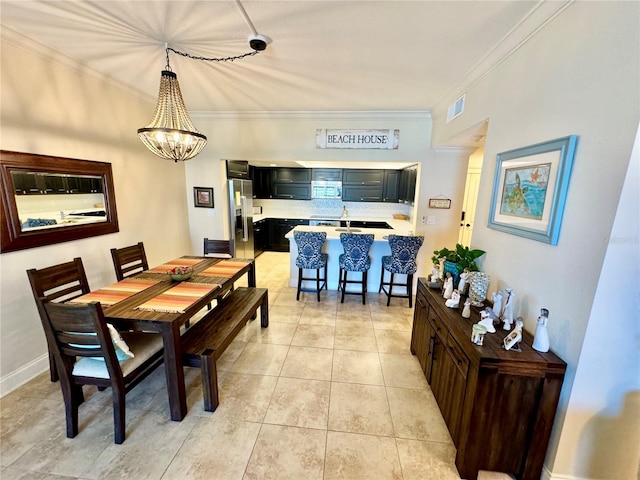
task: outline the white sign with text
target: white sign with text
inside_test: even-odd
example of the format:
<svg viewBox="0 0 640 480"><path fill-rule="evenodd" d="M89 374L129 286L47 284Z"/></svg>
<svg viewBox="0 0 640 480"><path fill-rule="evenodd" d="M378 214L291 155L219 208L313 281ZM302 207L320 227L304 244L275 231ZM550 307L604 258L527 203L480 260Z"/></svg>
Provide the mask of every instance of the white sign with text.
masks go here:
<svg viewBox="0 0 640 480"><path fill-rule="evenodd" d="M369 130L356 130L318 129L316 133L316 142L317 148L375 149L397 149L399 141L399 130L385 130L381 129Z"/></svg>

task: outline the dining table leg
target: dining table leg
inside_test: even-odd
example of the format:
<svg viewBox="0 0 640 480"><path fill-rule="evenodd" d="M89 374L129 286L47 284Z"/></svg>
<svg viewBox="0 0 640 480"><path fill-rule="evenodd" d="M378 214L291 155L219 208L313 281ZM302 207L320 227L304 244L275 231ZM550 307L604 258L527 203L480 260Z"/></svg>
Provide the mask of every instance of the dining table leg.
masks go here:
<svg viewBox="0 0 640 480"><path fill-rule="evenodd" d="M164 360L169 401L171 418L174 421L180 421L185 417L187 412L186 393L184 378L184 370L182 366L180 339L180 326L174 322L168 322L163 325L162 331L164 351Z"/></svg>
<svg viewBox="0 0 640 480"><path fill-rule="evenodd" d="M255 265L255 261L251 261L250 267L247 273L248 277L248 286L251 287L256 287L256 276Z"/></svg>

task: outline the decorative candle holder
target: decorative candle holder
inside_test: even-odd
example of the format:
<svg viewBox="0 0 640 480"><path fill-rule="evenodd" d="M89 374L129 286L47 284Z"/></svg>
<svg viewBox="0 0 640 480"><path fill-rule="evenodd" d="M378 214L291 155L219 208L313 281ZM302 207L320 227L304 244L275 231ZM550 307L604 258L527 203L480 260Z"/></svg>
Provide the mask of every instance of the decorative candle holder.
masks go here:
<svg viewBox="0 0 640 480"><path fill-rule="evenodd" d="M482 272L470 272L469 294L469 298L473 306L480 307L485 303L483 303L486 298L490 281L490 275Z"/></svg>

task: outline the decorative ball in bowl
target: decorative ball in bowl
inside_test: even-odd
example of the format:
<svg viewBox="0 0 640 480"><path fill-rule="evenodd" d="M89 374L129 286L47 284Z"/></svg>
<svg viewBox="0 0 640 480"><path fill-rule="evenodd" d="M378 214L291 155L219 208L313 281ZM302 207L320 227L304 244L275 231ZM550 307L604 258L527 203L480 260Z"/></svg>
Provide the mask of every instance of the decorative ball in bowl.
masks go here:
<svg viewBox="0 0 640 480"><path fill-rule="evenodd" d="M167 271L167 272L172 280L179 281L184 281L188 279L192 276L193 271L191 267L183 266L177 266Z"/></svg>

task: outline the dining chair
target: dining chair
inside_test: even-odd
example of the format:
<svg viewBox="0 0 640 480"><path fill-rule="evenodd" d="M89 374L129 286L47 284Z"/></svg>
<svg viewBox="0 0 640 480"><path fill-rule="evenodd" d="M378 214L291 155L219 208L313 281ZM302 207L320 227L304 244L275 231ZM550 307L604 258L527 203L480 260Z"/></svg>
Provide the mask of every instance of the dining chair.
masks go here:
<svg viewBox="0 0 640 480"><path fill-rule="evenodd" d="M379 292L382 291L387 295L387 306L389 306L391 297L404 298L408 298L410 309L412 306L413 276L417 269L417 254L424 241L424 236L416 236L388 235L388 241L391 251L391 255L382 257L382 264L380 285ZM401 295L393 294L393 287L406 287L406 295ZM399 282L395 279L395 275L406 275L406 282ZM384 282L385 271L390 272L390 278L388 282Z"/></svg>
<svg viewBox="0 0 640 480"><path fill-rule="evenodd" d="M27 273L41 321L44 325L46 317L41 299L59 302L66 301L90 292L89 286L81 258L76 257L72 261L40 269L28 269ZM59 380L54 358L52 354L52 346L48 344L49 355L50 377L52 382Z"/></svg>
<svg viewBox="0 0 640 480"><path fill-rule="evenodd" d="M312 292L317 294L317 301L320 302L320 293L323 288L327 290L327 272L328 254L321 252L323 246L327 236L326 232L316 232L294 231L294 239L298 248L298 254L296 258L295 263L298 268L298 279L296 300L299 300L301 292ZM316 281L316 289L302 289L302 281ZM316 270L316 277L303 277L304 269L311 270ZM324 269L324 276L320 277L320 270Z"/></svg>
<svg viewBox="0 0 640 480"><path fill-rule="evenodd" d="M149 269L143 242L140 242L136 244L118 249L116 248L111 248L111 252L117 280L120 281L127 277L131 276L135 274Z"/></svg>
<svg viewBox="0 0 640 480"><path fill-rule="evenodd" d="M204 256L214 256L222 258L233 258L235 255L235 244L234 240L216 240L205 238L204 241Z"/></svg>
<svg viewBox="0 0 640 480"><path fill-rule="evenodd" d="M340 233L340 240L344 249L344 253L339 255L339 283L338 287L342 292L341 299L341 303L344 303L345 294L351 294L362 295L362 300L363 306L366 302L366 295L368 271L371 265L371 259L369 256L369 251L374 240L374 234ZM361 292L348 292L346 286L350 283L354 283L361 284ZM348 272L359 272L362 274L359 280L355 279L347 280Z"/></svg>
<svg viewBox="0 0 640 480"><path fill-rule="evenodd" d="M100 303L92 302L88 304L53 303L41 298L45 315L44 330L54 355L65 405L66 423L66 436L73 439L78 433L78 406L84 402L82 385L95 385L102 389L111 387L113 399L114 440L119 445L125 441L125 395L156 368L163 360L163 347L162 336L157 333L135 332L117 332L114 327L106 323Z"/></svg>
<svg viewBox="0 0 640 480"><path fill-rule="evenodd" d="M234 258L235 254L235 241L231 239L229 240L216 240L205 238L204 241L204 256L211 256L219 258ZM235 286L232 283L229 288L218 297L217 302L218 304L227 296L229 292L234 291ZM208 304L206 308L211 309L211 304Z"/></svg>

